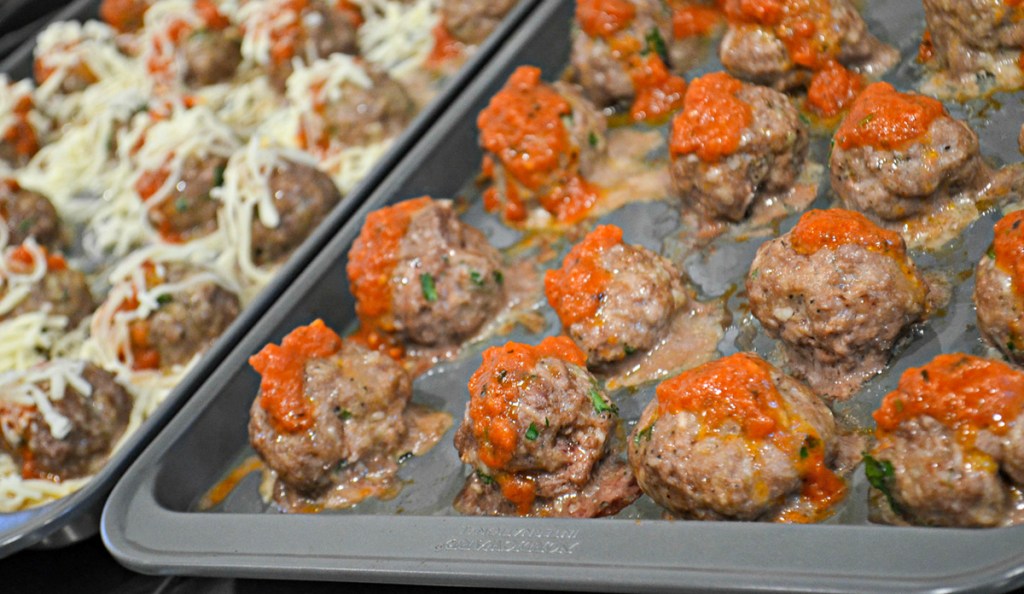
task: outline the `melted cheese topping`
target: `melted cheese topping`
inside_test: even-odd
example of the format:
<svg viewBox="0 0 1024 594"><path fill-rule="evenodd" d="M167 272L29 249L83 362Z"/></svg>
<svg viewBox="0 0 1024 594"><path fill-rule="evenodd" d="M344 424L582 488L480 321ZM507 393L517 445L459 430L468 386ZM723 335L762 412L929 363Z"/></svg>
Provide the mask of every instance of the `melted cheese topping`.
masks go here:
<svg viewBox="0 0 1024 594"><path fill-rule="evenodd" d="M435 40L432 32L439 22L438 0L415 0L409 4L391 0L354 0L361 7L365 20L358 32L358 42L361 55L368 61L396 77L402 77L420 68L425 63L434 47Z"/></svg>

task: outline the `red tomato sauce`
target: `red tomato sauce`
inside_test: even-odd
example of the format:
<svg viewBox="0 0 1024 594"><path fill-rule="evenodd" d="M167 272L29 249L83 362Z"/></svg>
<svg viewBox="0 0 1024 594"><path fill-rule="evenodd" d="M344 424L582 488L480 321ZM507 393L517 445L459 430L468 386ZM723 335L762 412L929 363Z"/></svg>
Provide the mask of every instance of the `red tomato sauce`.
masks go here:
<svg viewBox="0 0 1024 594"><path fill-rule="evenodd" d="M635 122L649 121L658 122L683 105L686 84L683 79L670 73L660 56L652 51L645 56L634 56L629 73L637 94L630 108L630 117Z"/></svg>
<svg viewBox="0 0 1024 594"><path fill-rule="evenodd" d="M23 157L32 157L40 148L37 133L29 121L29 115L33 105L31 97L25 96L20 99L12 111L13 121L3 134L3 141L14 146L16 154Z"/></svg>
<svg viewBox="0 0 1024 594"><path fill-rule="evenodd" d="M685 95L683 109L674 119L670 140L670 149L673 155L695 154L704 162L716 162L738 150L743 130L752 123L752 111L750 105L738 98L737 94L743 87L743 83L723 72L715 72L701 77L692 81Z"/></svg>
<svg viewBox="0 0 1024 594"><path fill-rule="evenodd" d="M844 149L867 146L882 150L891 150L903 148L911 142L925 135L934 120L947 115L945 108L941 102L932 98L917 94L900 93L889 83L880 82L869 85L857 98L835 135L836 144Z"/></svg>
<svg viewBox="0 0 1024 594"><path fill-rule="evenodd" d="M903 422L917 417L928 416L956 432L958 441L969 446L978 430L987 430L997 435L1004 435L1012 426L1024 408L1024 374L1005 363L964 354L941 354L922 367L908 369L901 377L896 389L885 396L879 408L873 414L880 436L896 430Z"/></svg>
<svg viewBox="0 0 1024 594"><path fill-rule="evenodd" d="M997 222L994 228L994 238L993 247L996 266L1010 276L1013 288L1019 297L1024 297L1024 211L1017 210L1005 216Z"/></svg>
<svg viewBox="0 0 1024 594"><path fill-rule="evenodd" d="M346 269L353 295L356 299L355 311L361 321L386 332L394 331L393 321L391 317L392 301L391 274L397 264L400 244L414 215L431 203L431 199L425 196L395 204L370 213L358 237L351 248Z"/></svg>
<svg viewBox="0 0 1024 594"><path fill-rule="evenodd" d="M869 250L886 255L901 261L906 260L906 250L904 241L898 233L883 229L872 222L861 213L842 209L810 210L802 216L789 234L790 244L798 254L809 255L826 248L834 250L843 245L852 244L861 246Z"/></svg>
<svg viewBox="0 0 1024 594"><path fill-rule="evenodd" d="M304 394L304 372L306 364L310 359L328 357L338 352L342 346L342 339L318 318L311 325L298 327L285 337L280 346L269 344L249 359L249 363L261 376L259 404L268 414L273 425L279 431L292 433L308 429L312 426L314 413L310 399Z"/></svg>
<svg viewBox="0 0 1024 594"><path fill-rule="evenodd" d="M825 67L815 73L811 80L807 94L807 104L814 113L824 118L831 118L838 115L852 104L865 85L865 79L862 75L851 72L836 61L830 61Z"/></svg>
<svg viewBox="0 0 1024 594"><path fill-rule="evenodd" d="M673 9L673 34L676 39L698 36L706 36L711 34L724 22L724 15L720 8L698 5L684 4Z"/></svg>
<svg viewBox="0 0 1024 594"><path fill-rule="evenodd" d="M547 271L545 275L545 292L549 303L558 315L563 327L567 328L576 323L591 320L595 317L602 303L604 290L612 278L611 272L602 265L603 255L615 246L622 244L622 229L612 225L598 226L568 253L560 269Z"/></svg>
<svg viewBox="0 0 1024 594"><path fill-rule="evenodd" d="M576 6L576 19L584 33L591 37L607 37L625 29L632 21L636 14L636 8L632 3L626 0L578 0Z"/></svg>
<svg viewBox="0 0 1024 594"><path fill-rule="evenodd" d="M586 356L567 336L546 337L536 346L512 342L499 347L491 347L484 351L482 365L473 374L468 384L470 394L469 411L473 434L479 445L478 455L481 462L496 473L495 478L506 498L517 504L520 513L527 513L535 497L535 486L532 481L503 471L515 453L520 431L516 417L519 397L532 379L532 372L543 358L557 358L579 366L585 366Z"/></svg>
<svg viewBox="0 0 1024 594"><path fill-rule="evenodd" d="M791 60L797 65L813 70L819 70L838 56L841 48L839 33L833 25L831 15L831 4L829 0L727 0L724 8L726 17L730 23L741 25L755 25L770 30L785 46Z"/></svg>
<svg viewBox="0 0 1024 594"><path fill-rule="evenodd" d="M448 28L444 22L439 22L432 31L434 42L432 50L427 59L426 64L432 66L437 66L460 55L462 51L462 44L452 36Z"/></svg>

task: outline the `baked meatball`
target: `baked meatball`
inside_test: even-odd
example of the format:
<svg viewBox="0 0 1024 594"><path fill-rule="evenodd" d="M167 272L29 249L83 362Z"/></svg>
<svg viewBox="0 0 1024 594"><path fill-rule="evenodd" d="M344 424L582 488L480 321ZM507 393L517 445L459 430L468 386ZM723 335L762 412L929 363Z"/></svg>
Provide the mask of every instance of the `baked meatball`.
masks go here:
<svg viewBox="0 0 1024 594"><path fill-rule="evenodd" d="M49 253L30 238L20 245L6 249L0 287L0 301L4 302L4 309L0 311L0 320L5 320L27 313L40 311L54 316L65 316L68 320L68 327L74 328L96 308L85 274L68 266L62 255Z"/></svg>
<svg viewBox="0 0 1024 594"><path fill-rule="evenodd" d="M0 451L10 455L21 469L22 478L47 479L57 482L89 475L99 470L127 426L133 403L132 397L115 379L112 374L84 361L56 359L25 371L4 373L0 378Z"/></svg>
<svg viewBox="0 0 1024 594"><path fill-rule="evenodd" d="M249 435L252 446L275 476L274 498L286 510L302 509L302 504L320 500L327 490L341 482L356 478L350 473L365 474L375 455L391 458L390 475L397 471L397 451L408 430L403 412L412 394L412 381L401 365L386 355L351 341L343 341L318 319L310 325L297 328L283 339L281 346L271 344L249 360L262 377L260 391L250 410ZM375 477L362 477L367 484L373 483Z"/></svg>
<svg viewBox="0 0 1024 594"><path fill-rule="evenodd" d="M329 155L346 148L369 145L387 140L399 134L408 124L415 112L414 103L401 85L386 73L370 65L343 54L335 54L328 58L314 62L289 79L287 97L300 108L298 137L300 147L318 155Z"/></svg>
<svg viewBox="0 0 1024 594"><path fill-rule="evenodd" d="M331 178L313 164L297 162L283 158L277 161L267 179L267 187L278 215L277 226L265 225L258 216L252 222L252 260L258 265L264 265L283 260L303 242L341 199L341 194Z"/></svg>
<svg viewBox="0 0 1024 594"><path fill-rule="evenodd" d="M536 203L559 222L575 222L585 217L598 196L586 182L606 148L604 135L607 125L605 117L572 86L562 83L548 84L541 81L541 70L531 66L519 66L504 87L478 116L477 123L480 133L480 143L486 152L485 170L493 179L493 185L484 195L484 206L491 211L499 210L508 221L516 222L525 220Z"/></svg>
<svg viewBox="0 0 1024 594"><path fill-rule="evenodd" d="M243 31L242 54L245 59L266 69L272 85L283 92L297 62L309 64L337 53L357 54L357 29L362 20L361 12L351 2L328 2L324 0L306 0L299 2L291 0L268 0L264 2L251 2L241 7L239 17Z"/></svg>
<svg viewBox="0 0 1024 594"><path fill-rule="evenodd" d="M877 442L865 460L867 475L872 485L873 519L896 523L939 526L994 526L1018 523L1020 519L1019 504L1024 477L1024 422L1020 419L1024 401L1024 373L1003 363L963 354L942 354L922 367L909 369L901 376L897 389L885 396L875 414Z"/></svg>
<svg viewBox="0 0 1024 594"><path fill-rule="evenodd" d="M159 5L150 12L147 18L141 58L145 64L148 74L153 77L159 85L175 86L181 82L194 87L216 84L231 80L242 60L241 49L241 34L219 10L212 0L194 0L190 5Z"/></svg>
<svg viewBox="0 0 1024 594"><path fill-rule="evenodd" d="M53 95L71 95L82 91L99 81L101 75L127 65L127 57L121 54L116 47L115 40L117 33L113 28L101 22L91 20L84 23L73 21L59 21L50 24L38 35L34 52L33 70L39 96L46 97Z"/></svg>
<svg viewBox="0 0 1024 594"><path fill-rule="evenodd" d="M33 89L31 82L27 79L10 84L5 74L0 74L0 166L5 165L11 169L25 166L40 148L40 132L37 128L39 118L32 95Z"/></svg>
<svg viewBox="0 0 1024 594"><path fill-rule="evenodd" d="M899 54L895 49L881 42L871 34L861 16L849 0L820 0L813 2L756 3L739 0L726 0L724 8L729 26L718 50L721 62L729 72L740 78L782 90L807 87L815 74L834 63L870 75L880 75L898 62Z"/></svg>
<svg viewBox="0 0 1024 594"><path fill-rule="evenodd" d="M150 175L143 174L138 177L135 188L140 197L146 204L148 221L164 240L174 243L186 242L209 234L217 230L217 211L220 203L212 197L211 191L223 183L223 175L228 159L221 155L189 155L181 164L179 177L172 179L164 168L158 169Z"/></svg>
<svg viewBox="0 0 1024 594"><path fill-rule="evenodd" d="M480 2L476 0L441 0L439 9L442 22L455 39L466 44L479 44L485 41L490 34L500 23L505 16L516 4L518 0L493 0L486 2Z"/></svg>
<svg viewBox="0 0 1024 594"><path fill-rule="evenodd" d="M869 86L858 98L836 132L830 163L832 187L846 205L886 222L899 222L912 217L920 217L944 206L957 194L978 189L986 180L977 136L966 123L951 118L940 101L922 95L897 92L889 83L876 83Z"/></svg>
<svg viewBox="0 0 1024 594"><path fill-rule="evenodd" d="M681 105L686 82L668 73L669 48L673 38L672 13L662 0L582 0L577 3L571 57L573 80L581 85L586 96L599 107L621 106L628 107L634 120L660 119Z"/></svg>
<svg viewBox="0 0 1024 594"><path fill-rule="evenodd" d="M43 247L53 250L63 247L66 243L60 218L54 206L45 195L22 188L14 179L0 179L0 217L6 225L9 244L20 244L31 237Z"/></svg>
<svg viewBox="0 0 1024 594"><path fill-rule="evenodd" d="M927 316L929 287L906 252L905 244L898 234L879 228L858 212L834 209L808 211L789 233L761 245L753 261L746 282L751 312L771 337L781 340L792 373L807 382L816 393L839 399L848 398L869 378L885 366L897 339L912 325Z"/></svg>
<svg viewBox="0 0 1024 594"><path fill-rule="evenodd" d="M195 32L185 41L182 49L186 66L184 79L187 84L195 87L215 84L231 80L242 60L240 39L233 33L210 27Z"/></svg>
<svg viewBox="0 0 1024 594"><path fill-rule="evenodd" d="M586 353L588 365L595 366L620 360L638 351L647 351L655 346L668 328L675 313L689 302L681 276L670 261L643 247L622 243L622 229L608 225L596 228L569 252L560 269L548 271L545 276L545 291L549 303L558 315L565 333Z"/></svg>
<svg viewBox="0 0 1024 594"><path fill-rule="evenodd" d="M934 66L961 81L969 82L993 75L998 83L1000 79L1014 78L1020 83L1019 60L1024 42L1024 13L1018 3L1004 0L923 0L927 31L926 45Z"/></svg>
<svg viewBox="0 0 1024 594"><path fill-rule="evenodd" d="M495 315L504 302L503 258L481 232L459 221L449 201L422 197L381 209L369 215L349 254L347 272L360 320L375 330L396 336L400 340L425 345L453 345L470 337Z"/></svg>
<svg viewBox="0 0 1024 594"><path fill-rule="evenodd" d="M481 366L469 381L470 400L454 440L461 460L473 470L454 504L461 513L475 515L509 515L555 517L596 517L616 514L640 495L627 465L610 452L609 446L617 421L617 409L585 367L585 355L566 337L548 337L535 347L512 342L485 350Z"/></svg>
<svg viewBox="0 0 1024 594"><path fill-rule="evenodd" d="M722 71L693 80L687 91L683 110L674 118L670 142L671 170L674 186L684 202L711 217L739 221L745 218L756 198L785 193L792 188L800 174L809 146L808 131L797 110L783 93L765 87L743 83Z"/></svg>
<svg viewBox="0 0 1024 594"><path fill-rule="evenodd" d="M671 513L684 519L715 520L816 521L825 518L845 493L845 484L830 467L837 454L837 432L830 409L810 390L755 355L741 352L700 366L657 385L656 397L644 410L628 441L629 462L643 492Z"/></svg>
<svg viewBox="0 0 1024 594"><path fill-rule="evenodd" d="M974 297L979 329L982 336L1014 362L1019 364L1024 363L1024 211L1015 211L1005 216L995 225L993 245L986 255L982 257L976 268Z"/></svg>
<svg viewBox="0 0 1024 594"><path fill-rule="evenodd" d="M241 309L238 295L218 276L212 272L192 265L179 262L156 262L147 260L130 272L112 288L107 298L94 315L91 325L91 336L111 344L100 347L115 350L114 356L135 370L166 370L189 363L193 357L207 349L233 321Z"/></svg>

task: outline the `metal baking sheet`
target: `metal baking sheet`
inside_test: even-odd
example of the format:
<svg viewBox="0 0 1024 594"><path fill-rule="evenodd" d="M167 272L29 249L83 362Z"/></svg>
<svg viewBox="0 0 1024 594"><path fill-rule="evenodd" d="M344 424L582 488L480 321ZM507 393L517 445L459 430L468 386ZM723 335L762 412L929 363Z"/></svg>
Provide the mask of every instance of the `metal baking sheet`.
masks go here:
<svg viewBox="0 0 1024 594"><path fill-rule="evenodd" d="M246 308L154 412L122 446L84 488L53 503L14 513L0 513L0 558L27 547L52 548L74 543L97 533L104 501L117 480L146 445L181 407L284 290L291 286L298 275L400 159L430 127L466 86L539 0L520 0L499 27L458 72L447 81L434 100L419 113L360 184L350 192L280 269L276 276ZM18 79L31 75L33 42L24 46L0 63L0 70ZM55 15L54 20L83 20L98 18L100 0L77 0Z"/></svg>
<svg viewBox="0 0 1024 594"><path fill-rule="evenodd" d="M248 475L214 511L198 511L199 498L253 452L248 446L247 415L260 381L246 360L268 342L277 342L293 328L319 317L336 329L350 328L355 314L344 274L348 251L369 211L425 193L437 197L475 194L472 183L482 156L477 144L476 115L520 63L541 66L547 80L557 79L567 64L573 1L545 1L465 92L302 273L122 478L105 506L102 527L104 542L120 563L143 573L584 590L705 591L709 590L914 591L1004 590L1024 583L1024 527L980 530L897 528L867 522L866 482L861 471L854 477L846 503L834 517L820 525L669 521L646 496L612 519L463 518L450 506L468 471L458 460L449 434L430 453L403 465L404 490L392 501L367 500L350 510L309 515L280 514L257 495L258 473ZM986 352L974 325L971 279L955 284L950 305L902 349L888 370L871 381L856 398L836 408L838 416L864 422L904 369L949 351ZM736 291L762 238L723 238L683 262L703 299L725 298L736 320L718 346L722 355L751 347L767 357L776 345L759 332L751 343L739 332L745 296ZM415 381L413 399L461 417L468 395L466 381L480 363L482 347L512 339L536 343L542 336L518 330L492 339ZM886 78L904 89L920 76L912 62L923 26L920 2L866 1L870 29L903 52L903 63ZM950 106L954 116L968 118L981 137L982 151L996 162L1020 160L1016 147L1021 97L1002 94L993 101ZM677 208L666 201L630 205L600 219L622 226L626 240L669 253L678 234ZM923 267L950 269L951 278L972 268L992 240L991 228L1000 213L988 213L948 247L934 254L914 254ZM520 237L472 202L463 217L501 247L511 246ZM632 393L615 393L623 418L634 420L654 392L651 385ZM811 154L820 163L828 156L828 137L818 137ZM814 206L828 206L832 199L825 179ZM559 331L549 311L546 335ZM712 57L697 73L720 68ZM781 232L795 224L795 214L778 225Z"/></svg>

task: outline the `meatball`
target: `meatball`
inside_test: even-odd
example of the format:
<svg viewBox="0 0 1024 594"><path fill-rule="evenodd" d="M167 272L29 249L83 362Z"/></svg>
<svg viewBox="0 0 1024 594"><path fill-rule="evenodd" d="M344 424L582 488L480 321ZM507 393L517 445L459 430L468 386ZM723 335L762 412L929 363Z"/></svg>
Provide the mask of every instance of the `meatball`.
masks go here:
<svg viewBox="0 0 1024 594"><path fill-rule="evenodd" d="M485 172L490 168L494 185L485 193L484 202L489 211L500 210L507 221L525 221L535 201L559 222L575 222L585 217L596 200L596 194L584 180L597 165L606 148L604 136L607 124L603 115L572 86L562 83L549 85L541 81L539 68L521 65L512 75L504 87L478 116L477 124L480 131L480 144L485 150Z"/></svg>
<svg viewBox="0 0 1024 594"><path fill-rule="evenodd" d="M805 380L817 393L839 399L848 398L865 381L885 367L897 338L927 314L929 287L906 252L905 243L897 233L880 229L860 213L835 209L808 211L789 233L760 245L745 282L752 312L769 335L781 341L792 373Z"/></svg>
<svg viewBox="0 0 1024 594"><path fill-rule="evenodd" d="M172 184L163 168L151 175L141 174L134 187L146 204L148 221L164 240L175 243L184 242L208 235L217 229L217 212L219 204L211 194L211 190L223 184L223 175L228 159L220 155L192 155L185 158L180 168L180 177Z"/></svg>
<svg viewBox="0 0 1024 594"><path fill-rule="evenodd" d="M82 320L90 315L96 307L85 274L69 267L63 257L58 254L51 254L30 239L19 246L7 250L0 288L0 300L6 301L4 310L0 310L0 320L10 319L28 313L40 311L50 315L67 317L69 327L76 327Z"/></svg>
<svg viewBox="0 0 1024 594"><path fill-rule="evenodd" d="M303 107L299 121L300 147L316 154L330 154L345 148L368 145L384 141L398 135L410 121L415 111L413 102L403 87L386 73L345 55L335 54L329 58L317 61L303 69L303 75L289 78L288 97L297 105Z"/></svg>
<svg viewBox="0 0 1024 594"><path fill-rule="evenodd" d="M576 18L570 57L574 81L580 84L586 96L599 107L632 106L637 102L644 116L635 119L657 118L667 114L681 103L685 82L667 73L668 51L673 38L672 15L666 3L660 0L582 0L577 3ZM662 106L645 105L641 97L651 92L651 85L661 93Z"/></svg>
<svg viewBox="0 0 1024 594"><path fill-rule="evenodd" d="M50 24L39 34L34 52L33 68L35 80L39 87L39 94L44 97L54 94L70 95L81 92L98 81L105 68L109 69L108 65L100 65L107 60L115 61L126 58L114 50L117 32L111 27L98 21L77 22L73 21L59 21Z"/></svg>
<svg viewBox="0 0 1024 594"><path fill-rule="evenodd" d="M1021 264L1024 260L1024 211L1015 211L1002 218L995 226L995 237L992 248L982 257L977 266L974 296L979 329L983 337L1017 364L1024 363L1024 280Z"/></svg>
<svg viewBox="0 0 1024 594"><path fill-rule="evenodd" d="M622 243L622 230L611 225L598 227L573 248L566 257L561 269L547 272L545 278L545 290L549 303L561 320L563 329L586 354L588 365L593 366L618 361L638 351L647 351L655 346L669 326L674 314L689 302L679 273L671 262L643 247Z"/></svg>
<svg viewBox="0 0 1024 594"><path fill-rule="evenodd" d="M202 86L215 84L231 80L242 60L240 40L224 30L204 29L194 33L184 42L182 50L186 66L184 79L187 84L193 86Z"/></svg>
<svg viewBox="0 0 1024 594"><path fill-rule="evenodd" d="M268 179L267 188L279 217L278 224L274 226L264 225L259 218L254 219L252 227L252 258L257 265L265 265L284 259L303 242L341 199L341 195L333 181L329 176L314 165L281 159L274 167Z"/></svg>
<svg viewBox="0 0 1024 594"><path fill-rule="evenodd" d="M743 83L725 73L711 73L693 81L686 93L684 108L673 121L670 149L672 162L671 173L676 190L686 203L712 217L736 221L743 220L758 197L784 193L792 188L800 174L808 151L809 133L799 113L785 95L769 88Z"/></svg>
<svg viewBox="0 0 1024 594"><path fill-rule="evenodd" d="M311 325L299 328L286 336L280 347L269 345L250 360L262 377L260 393L251 406L249 433L252 446L276 476L275 498L282 507L290 510L301 499L315 500L343 478L341 470L364 463L377 452L395 452L408 430L403 413L412 393L411 379L400 365L388 356L351 341L343 341L319 319Z"/></svg>
<svg viewBox="0 0 1024 594"><path fill-rule="evenodd" d="M133 403L132 397L115 379L113 375L87 362L60 359L51 361L23 372L11 372L0 376L0 425L3 429L0 441L0 451L10 455L21 468L22 477L47 479L57 481L87 476L98 471L127 426ZM46 409L40 407L40 401L46 401Z"/></svg>
<svg viewBox="0 0 1024 594"><path fill-rule="evenodd" d="M898 222L908 218L924 216L948 203L954 195L977 189L985 183L984 166L980 155L978 137L967 124L950 117L941 102L921 95L900 93L887 83L876 83L869 86L858 98L836 132L830 163L832 187L846 205L886 222Z"/></svg>
<svg viewBox="0 0 1024 594"><path fill-rule="evenodd" d="M610 443L617 421L615 407L584 367L585 355L566 337L547 337L536 347L512 342L485 350L482 364L469 381L470 398L462 424L455 434L455 445L462 461L474 469L454 504L460 513L476 515L509 515L557 517L596 517L616 514L640 495L625 463L610 453Z"/></svg>
<svg viewBox="0 0 1024 594"><path fill-rule="evenodd" d="M495 315L504 302L503 258L479 231L460 222L449 201L423 197L399 203L371 213L350 252L347 272L356 302L356 314L371 328L397 336L401 340L426 345L452 345L470 337Z"/></svg>
<svg viewBox="0 0 1024 594"><path fill-rule="evenodd" d="M186 364L212 344L237 316L240 310L240 299L217 275L204 269L180 262L163 262L145 261L114 286L92 321L91 335L102 340L110 339L112 345L104 347L117 351L114 355L136 370L168 369Z"/></svg>
<svg viewBox="0 0 1024 594"><path fill-rule="evenodd" d="M1008 7L1011 3L997 0L923 0L928 36L927 41L935 66L959 79L982 77L987 74L999 78L1005 69L1017 65L1024 42L1024 23L1021 19L1019 9Z"/></svg>
<svg viewBox="0 0 1024 594"><path fill-rule="evenodd" d="M753 354L740 353L699 366L658 385L655 399L645 408L628 442L628 459L643 492L674 515L686 519L713 520L815 521L826 518L845 493L845 484L830 467L837 454L837 433L831 411L807 388Z"/></svg>
<svg viewBox="0 0 1024 594"><path fill-rule="evenodd" d="M500 23L504 17L516 4L518 0L493 0L489 2L481 2L474 0L442 0L439 8L442 21L455 39L466 44L479 44L485 41L490 34Z"/></svg>
<svg viewBox="0 0 1024 594"><path fill-rule="evenodd" d="M726 69L737 77L783 90L807 86L815 73L836 62L845 67L877 76L897 63L899 57L897 50L881 42L869 32L863 19L849 0L824 0L812 3L785 3L780 12L762 10L760 4L728 0L725 5L728 28L719 48L719 56ZM813 27L808 38L808 20Z"/></svg>
<svg viewBox="0 0 1024 594"><path fill-rule="evenodd" d="M55 208L48 198L37 192L25 189L12 179L0 180L0 216L6 224L9 243L14 244L21 244L30 237L47 249L54 250L63 247L66 243L60 218Z"/></svg>
<svg viewBox="0 0 1024 594"><path fill-rule="evenodd" d="M0 167L17 168L26 165L40 148L40 131L36 127L35 122L39 121L32 96L33 88L30 81L24 80L10 84L5 74L0 74Z"/></svg>
<svg viewBox="0 0 1024 594"><path fill-rule="evenodd" d="M1018 523L1020 515L1016 508L1024 478L1024 423L1020 420L1024 401L1024 373L1003 363L963 354L942 354L922 367L909 369L901 376L897 389L885 396L875 414L877 442L866 461L868 478L873 487L874 519L932 526L992 526Z"/></svg>
<svg viewBox="0 0 1024 594"><path fill-rule="evenodd" d="M324 0L315 0L299 3L288 0L271 0L242 8L242 27L245 32L242 48L243 57L266 68L272 85L281 90L285 89L287 81L294 71L295 62L309 64L337 53L354 54L358 53L357 30L362 20L360 11L349 3L330 3Z"/></svg>

